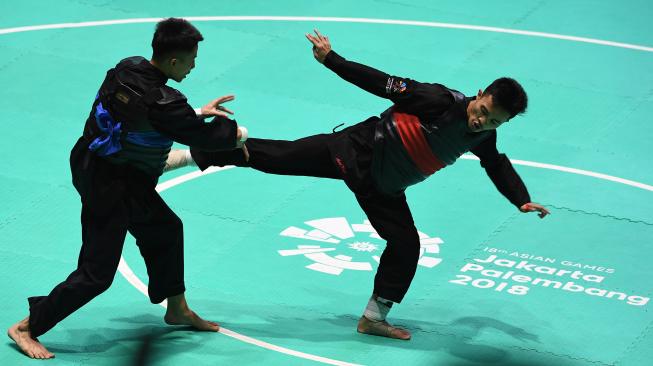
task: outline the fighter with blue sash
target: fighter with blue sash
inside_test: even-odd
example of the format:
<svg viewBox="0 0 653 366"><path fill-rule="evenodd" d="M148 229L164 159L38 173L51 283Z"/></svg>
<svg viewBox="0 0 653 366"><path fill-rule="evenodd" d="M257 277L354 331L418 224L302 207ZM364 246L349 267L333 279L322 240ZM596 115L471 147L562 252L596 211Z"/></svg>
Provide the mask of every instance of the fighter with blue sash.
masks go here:
<svg viewBox="0 0 653 366"><path fill-rule="evenodd" d="M96 97L85 125L83 134L71 151L70 162L73 183L81 198L82 244L77 268L46 296L29 297L29 316L11 327L7 333L28 357L42 359L55 357L36 339L89 301L109 288L117 270L127 231L134 236L147 268L149 297L152 304L168 300L164 322L175 325L188 325L198 330L219 331L218 324L202 319L187 306L185 295L182 222L156 192L155 186L164 169L172 144L176 142L208 151L228 150L242 148L244 129L226 116L229 110L220 105L235 98L229 95L215 99L201 109L201 115L197 115L182 93L166 84L170 78L180 83L194 67L199 43L203 38L197 29L185 20L172 18L158 22L152 43L153 53L151 61L141 57L126 58L108 71ZM211 122L205 123L204 117L215 117Z"/></svg>

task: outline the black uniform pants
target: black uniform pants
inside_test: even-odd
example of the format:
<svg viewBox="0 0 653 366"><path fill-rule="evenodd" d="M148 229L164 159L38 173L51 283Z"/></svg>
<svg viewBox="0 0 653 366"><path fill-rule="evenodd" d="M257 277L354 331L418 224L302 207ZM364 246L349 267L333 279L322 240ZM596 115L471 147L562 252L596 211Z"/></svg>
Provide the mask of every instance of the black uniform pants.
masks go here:
<svg viewBox="0 0 653 366"><path fill-rule="evenodd" d="M241 149L227 152L208 152L192 151L193 157L202 170L211 165L221 166L228 165L247 166L263 172L274 174L318 177L345 180L356 196L358 202L376 231L388 243L381 257L374 284L374 293L386 299L399 303L405 295L415 274L420 251L419 237L404 194L393 196L381 194L374 189L371 176L371 164L373 140L373 121L367 121L339 132L312 136L293 141L260 139L253 138L246 141L246 146L250 155L250 162L245 162Z"/></svg>
<svg viewBox="0 0 653 366"><path fill-rule="evenodd" d="M79 255L77 269L51 291L49 296L29 297L30 313L29 323L32 335L36 337L46 332L62 320L108 288L112 282L118 267L127 231L133 235L146 264L149 280L148 290L151 303L158 303L169 297L183 293L185 289L183 278L183 233L182 222L155 191L156 180L131 167L111 164L89 152L85 141L80 139L71 152L71 168L74 185L80 195L82 203L81 221L82 227L82 246Z"/></svg>

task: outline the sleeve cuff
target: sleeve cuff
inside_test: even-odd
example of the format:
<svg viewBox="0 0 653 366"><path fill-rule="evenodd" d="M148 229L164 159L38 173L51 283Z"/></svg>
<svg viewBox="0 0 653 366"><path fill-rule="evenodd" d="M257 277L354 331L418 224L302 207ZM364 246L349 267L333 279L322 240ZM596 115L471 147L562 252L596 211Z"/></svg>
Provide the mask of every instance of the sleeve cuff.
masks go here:
<svg viewBox="0 0 653 366"><path fill-rule="evenodd" d="M324 66L330 69L332 69L339 63L345 60L343 58L334 51L332 49L326 56L324 62Z"/></svg>

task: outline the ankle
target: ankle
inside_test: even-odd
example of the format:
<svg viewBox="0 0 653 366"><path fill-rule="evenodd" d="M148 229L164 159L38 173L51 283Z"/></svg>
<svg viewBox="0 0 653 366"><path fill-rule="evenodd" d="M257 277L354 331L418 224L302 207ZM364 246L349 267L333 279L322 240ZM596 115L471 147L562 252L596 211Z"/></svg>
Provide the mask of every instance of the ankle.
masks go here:
<svg viewBox="0 0 653 366"><path fill-rule="evenodd" d="M17 328L19 331L26 332L30 333L29 318L30 317L27 317L19 322Z"/></svg>
<svg viewBox="0 0 653 366"><path fill-rule="evenodd" d="M370 298L366 307L364 311L363 316L367 319L374 322L381 322L385 320L393 304L392 301L383 298L373 294Z"/></svg>

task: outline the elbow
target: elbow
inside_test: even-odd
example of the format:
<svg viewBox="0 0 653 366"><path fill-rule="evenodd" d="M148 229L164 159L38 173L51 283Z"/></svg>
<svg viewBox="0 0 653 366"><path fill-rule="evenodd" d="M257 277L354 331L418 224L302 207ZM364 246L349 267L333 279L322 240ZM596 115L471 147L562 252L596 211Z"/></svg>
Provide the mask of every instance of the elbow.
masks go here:
<svg viewBox="0 0 653 366"><path fill-rule="evenodd" d="M500 154L490 157L492 158L484 157L480 157L480 166L489 171L498 169L500 167L506 164L509 160L505 154Z"/></svg>

